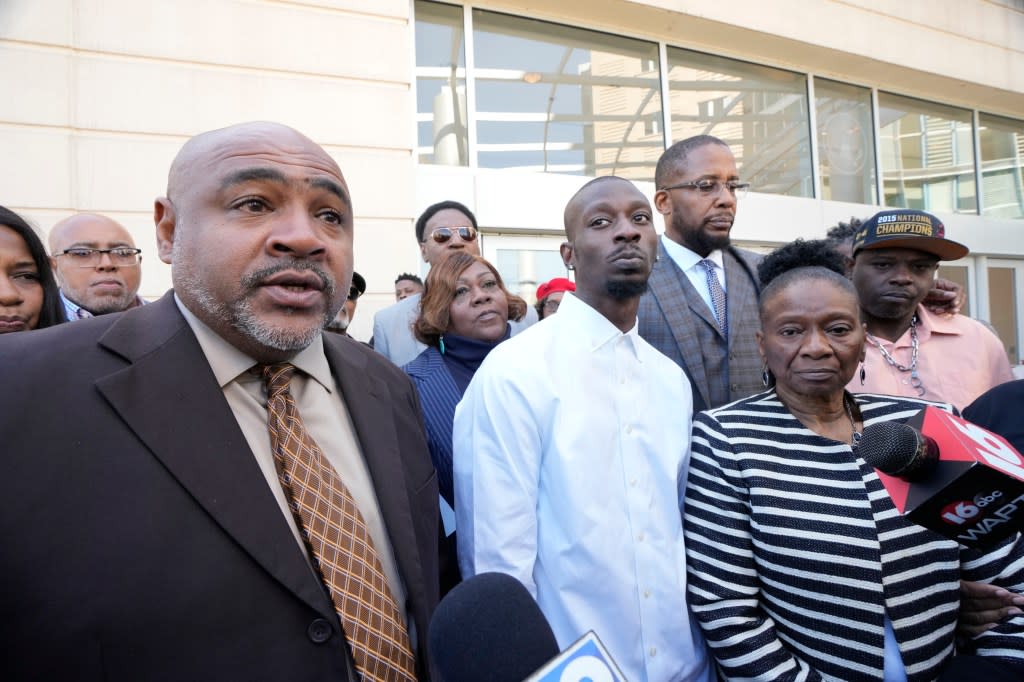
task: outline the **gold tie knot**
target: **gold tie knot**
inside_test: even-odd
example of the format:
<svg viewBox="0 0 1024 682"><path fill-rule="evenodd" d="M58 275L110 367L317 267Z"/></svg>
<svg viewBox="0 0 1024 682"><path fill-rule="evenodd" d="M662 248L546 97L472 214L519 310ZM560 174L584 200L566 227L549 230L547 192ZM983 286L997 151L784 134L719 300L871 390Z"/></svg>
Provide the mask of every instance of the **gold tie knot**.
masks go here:
<svg viewBox="0 0 1024 682"><path fill-rule="evenodd" d="M262 376L267 388L269 398L277 397L288 391L291 378L296 370L295 366L289 363L280 363L271 365L262 365L261 370Z"/></svg>

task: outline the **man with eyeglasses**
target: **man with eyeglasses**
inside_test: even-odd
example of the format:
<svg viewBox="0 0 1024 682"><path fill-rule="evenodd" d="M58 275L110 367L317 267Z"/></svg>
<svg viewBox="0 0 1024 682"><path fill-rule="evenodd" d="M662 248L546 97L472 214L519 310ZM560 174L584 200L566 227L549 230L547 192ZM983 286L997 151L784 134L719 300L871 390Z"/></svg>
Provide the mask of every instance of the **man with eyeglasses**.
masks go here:
<svg viewBox="0 0 1024 682"><path fill-rule="evenodd" d="M75 320L127 310L146 303L137 293L141 278L141 250L136 247L130 234L122 225L104 215L81 213L62 220L53 227L49 236L51 259L68 320Z"/></svg>
<svg viewBox="0 0 1024 682"><path fill-rule="evenodd" d="M433 204L425 209L416 221L415 232L423 260L432 267L453 252L463 250L479 256L479 234L476 217L471 210L460 202L448 200ZM427 347L413 336L412 327L419 314L419 305L422 294L418 293L408 296L374 315L373 334L370 343L376 350L387 357L396 365L403 366L415 359ZM509 321L513 335L537 321L536 311L529 307L526 315L522 321Z"/></svg>
<svg viewBox="0 0 1024 682"><path fill-rule="evenodd" d="M685 370L693 389L694 412L711 408L751 395L761 389L761 363L754 338L759 325L757 305L758 291L756 268L761 256L730 245L730 233L735 217L738 199L746 192L748 184L740 181L734 156L726 143L711 135L698 135L673 144L660 158L656 170L654 204L665 220L665 232L661 238L647 293L642 297L639 312L640 335Z"/></svg>

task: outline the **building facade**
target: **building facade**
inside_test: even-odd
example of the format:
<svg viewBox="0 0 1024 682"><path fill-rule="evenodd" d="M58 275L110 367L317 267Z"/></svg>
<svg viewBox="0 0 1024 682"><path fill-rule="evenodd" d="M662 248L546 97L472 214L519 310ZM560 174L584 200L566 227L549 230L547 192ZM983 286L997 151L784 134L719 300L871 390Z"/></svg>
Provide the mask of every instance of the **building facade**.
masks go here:
<svg viewBox="0 0 1024 682"><path fill-rule="evenodd" d="M14 162L0 169L0 202L24 214L43 231L72 211L105 212L127 224L144 250L142 294L155 297L169 286L169 268L156 260L151 215L152 198L163 192L169 162L184 140L198 132L244 120L271 119L292 125L321 143L338 160L352 187L356 211L356 267L369 283L352 326L356 338L368 339L372 312L392 302L391 285L397 272L422 270L411 226L420 209L439 199L458 199L476 210L483 232L483 252L528 299L538 281L565 274L558 253L564 202L586 179L607 173L629 177L651 196L655 162L668 143L705 132L728 141L751 188L738 209L734 240L763 250L797 237L819 237L839 220L869 216L881 206L923 208L943 218L950 237L970 246L971 256L942 268L942 274L967 286L969 313L994 325L1015 364L1021 362L1024 331L1024 3L1019 0L774 0L710 4L687 0L502 0L468 3L427 0L145 0L1 0L0 5L0 78L8 95L0 105L0 146Z"/></svg>

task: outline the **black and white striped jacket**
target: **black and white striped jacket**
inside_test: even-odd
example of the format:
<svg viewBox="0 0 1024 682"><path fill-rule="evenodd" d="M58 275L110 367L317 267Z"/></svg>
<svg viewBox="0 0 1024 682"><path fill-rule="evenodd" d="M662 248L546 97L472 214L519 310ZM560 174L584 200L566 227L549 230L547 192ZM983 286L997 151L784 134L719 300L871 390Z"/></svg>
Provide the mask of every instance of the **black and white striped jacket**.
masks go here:
<svg viewBox="0 0 1024 682"><path fill-rule="evenodd" d="M952 653L959 602L959 579L997 583L1017 591L1024 589L1024 543L1017 536L981 555L901 518L873 470L846 444L826 439L806 429L770 391L695 416L684 517L691 607L726 678L750 680L881 680L884 666L884 615L891 619L909 681L933 680ZM1018 616L975 639L980 655L1024 659L1024 616ZM866 423L905 419L931 402L864 394L855 396Z"/></svg>

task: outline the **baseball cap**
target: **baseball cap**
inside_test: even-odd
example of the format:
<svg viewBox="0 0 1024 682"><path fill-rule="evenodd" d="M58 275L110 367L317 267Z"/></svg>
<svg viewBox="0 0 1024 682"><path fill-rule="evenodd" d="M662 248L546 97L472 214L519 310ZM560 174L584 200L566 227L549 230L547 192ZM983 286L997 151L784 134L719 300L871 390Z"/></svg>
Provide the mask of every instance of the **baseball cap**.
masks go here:
<svg viewBox="0 0 1024 682"><path fill-rule="evenodd" d="M937 256L941 260L956 260L968 254L969 250L965 245L945 238L945 229L943 223L931 213L913 209L893 209L879 212L864 222L854 236L852 250L855 256L859 250L891 248L903 248L921 251Z"/></svg>
<svg viewBox="0 0 1024 682"><path fill-rule="evenodd" d="M538 286L536 294L536 300L541 301L551 294L558 292L576 292L576 286L570 279L558 277L545 282Z"/></svg>

